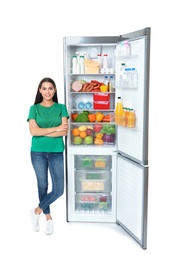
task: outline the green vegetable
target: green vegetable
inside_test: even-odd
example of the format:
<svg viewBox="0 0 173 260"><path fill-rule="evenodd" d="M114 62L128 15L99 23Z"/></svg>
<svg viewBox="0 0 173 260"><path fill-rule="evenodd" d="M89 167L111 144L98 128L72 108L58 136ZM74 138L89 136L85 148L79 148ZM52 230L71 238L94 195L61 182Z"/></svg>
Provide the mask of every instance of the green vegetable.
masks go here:
<svg viewBox="0 0 173 260"><path fill-rule="evenodd" d="M75 122L88 122L89 121L88 116L89 112L88 111L84 111L80 113L79 113L77 117L75 118Z"/></svg>
<svg viewBox="0 0 173 260"><path fill-rule="evenodd" d="M108 135L115 134L116 129L115 126L116 125L110 124L107 124L103 125L103 126L100 132L102 134L107 134Z"/></svg>

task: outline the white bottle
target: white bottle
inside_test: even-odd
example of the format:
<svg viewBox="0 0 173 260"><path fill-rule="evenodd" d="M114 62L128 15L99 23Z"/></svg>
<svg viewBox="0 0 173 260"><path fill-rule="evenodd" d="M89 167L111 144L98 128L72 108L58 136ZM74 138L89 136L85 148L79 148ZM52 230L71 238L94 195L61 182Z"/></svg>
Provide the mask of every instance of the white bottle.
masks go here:
<svg viewBox="0 0 173 260"><path fill-rule="evenodd" d="M84 66L84 56L80 56L80 73L83 74L85 73Z"/></svg>
<svg viewBox="0 0 173 260"><path fill-rule="evenodd" d="M102 58L101 54L98 54L97 57L97 62L99 62L99 74L101 72L102 66Z"/></svg>
<svg viewBox="0 0 173 260"><path fill-rule="evenodd" d="M80 74L80 56L79 52L76 52L77 62L76 69L76 73L79 74Z"/></svg>
<svg viewBox="0 0 173 260"><path fill-rule="evenodd" d="M77 72L77 57L74 55L72 58L72 74L76 74Z"/></svg>
<svg viewBox="0 0 173 260"><path fill-rule="evenodd" d="M109 67L108 64L108 54L104 54L103 57L103 67L105 70Z"/></svg>

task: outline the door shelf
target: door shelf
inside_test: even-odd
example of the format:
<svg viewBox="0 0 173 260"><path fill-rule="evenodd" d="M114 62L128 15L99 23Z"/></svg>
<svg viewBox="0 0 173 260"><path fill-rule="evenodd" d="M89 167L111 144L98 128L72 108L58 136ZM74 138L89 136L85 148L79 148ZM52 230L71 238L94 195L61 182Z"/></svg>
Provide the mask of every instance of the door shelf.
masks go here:
<svg viewBox="0 0 173 260"><path fill-rule="evenodd" d="M128 116L126 119L126 116L118 117L120 116L115 116L115 122L117 126L120 126L128 128L137 128L136 121L136 117L134 114L134 118L130 118L128 121Z"/></svg>

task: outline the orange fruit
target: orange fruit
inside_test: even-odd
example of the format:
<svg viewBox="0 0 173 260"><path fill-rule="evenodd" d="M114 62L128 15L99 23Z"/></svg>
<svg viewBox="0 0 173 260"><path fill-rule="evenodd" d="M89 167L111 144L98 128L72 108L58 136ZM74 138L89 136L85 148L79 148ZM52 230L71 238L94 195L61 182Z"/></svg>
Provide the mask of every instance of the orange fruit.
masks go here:
<svg viewBox="0 0 173 260"><path fill-rule="evenodd" d="M72 135L75 136L79 136L80 130L79 132L78 128L73 128L72 131Z"/></svg>
<svg viewBox="0 0 173 260"><path fill-rule="evenodd" d="M85 138L87 135L86 131L80 131L79 136L83 138Z"/></svg>

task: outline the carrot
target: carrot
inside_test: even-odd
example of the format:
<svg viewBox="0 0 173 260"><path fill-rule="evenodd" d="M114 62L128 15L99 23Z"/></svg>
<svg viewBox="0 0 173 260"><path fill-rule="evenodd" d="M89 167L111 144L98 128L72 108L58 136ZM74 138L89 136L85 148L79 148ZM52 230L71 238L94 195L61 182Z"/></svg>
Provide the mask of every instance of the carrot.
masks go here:
<svg viewBox="0 0 173 260"><path fill-rule="evenodd" d="M111 118L109 114L107 116L106 114L102 120L102 122L110 122L111 120L110 121Z"/></svg>

